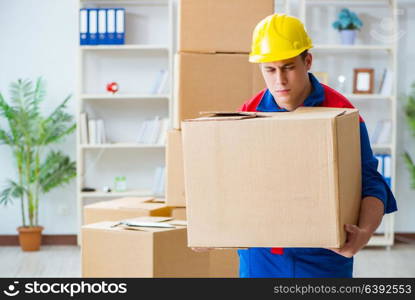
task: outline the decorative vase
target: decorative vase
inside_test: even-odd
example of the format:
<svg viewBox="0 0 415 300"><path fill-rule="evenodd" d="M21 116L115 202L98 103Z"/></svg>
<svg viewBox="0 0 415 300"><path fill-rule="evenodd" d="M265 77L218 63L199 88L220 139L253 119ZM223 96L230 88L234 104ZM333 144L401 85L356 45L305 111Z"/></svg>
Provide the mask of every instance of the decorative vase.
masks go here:
<svg viewBox="0 0 415 300"><path fill-rule="evenodd" d="M346 45L353 45L355 42L356 34L357 34L356 30L352 30L346 29L348 30L340 30L340 32L341 44Z"/></svg>
<svg viewBox="0 0 415 300"><path fill-rule="evenodd" d="M40 248L41 242L42 232L44 228L42 226L28 227L22 227L22 226L17 228L17 229L19 233L19 242L22 250L25 251L38 251Z"/></svg>

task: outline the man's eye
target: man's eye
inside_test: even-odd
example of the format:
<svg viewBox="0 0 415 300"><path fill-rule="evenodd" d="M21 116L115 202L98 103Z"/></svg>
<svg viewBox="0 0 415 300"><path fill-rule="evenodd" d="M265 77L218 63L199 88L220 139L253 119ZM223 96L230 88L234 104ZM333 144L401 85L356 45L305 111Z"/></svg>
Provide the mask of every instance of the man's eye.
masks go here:
<svg viewBox="0 0 415 300"><path fill-rule="evenodd" d="M275 69L266 69L266 72L271 73L275 71Z"/></svg>
<svg viewBox="0 0 415 300"><path fill-rule="evenodd" d="M289 66L284 68L287 70L293 70L294 68L294 66Z"/></svg>

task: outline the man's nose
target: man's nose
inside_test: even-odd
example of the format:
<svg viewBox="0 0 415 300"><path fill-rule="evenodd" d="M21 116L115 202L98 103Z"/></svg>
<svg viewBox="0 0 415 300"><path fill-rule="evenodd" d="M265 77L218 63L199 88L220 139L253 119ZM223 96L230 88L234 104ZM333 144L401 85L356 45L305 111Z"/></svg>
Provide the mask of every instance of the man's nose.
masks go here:
<svg viewBox="0 0 415 300"><path fill-rule="evenodd" d="M282 71L277 69L276 73L275 84L278 86L282 86L286 85L287 81L287 79L285 73Z"/></svg>

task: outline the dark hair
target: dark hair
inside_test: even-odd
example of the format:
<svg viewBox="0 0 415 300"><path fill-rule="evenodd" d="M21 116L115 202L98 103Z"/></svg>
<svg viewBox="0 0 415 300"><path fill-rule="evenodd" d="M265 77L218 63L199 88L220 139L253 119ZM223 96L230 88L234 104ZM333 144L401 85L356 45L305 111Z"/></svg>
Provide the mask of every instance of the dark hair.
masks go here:
<svg viewBox="0 0 415 300"><path fill-rule="evenodd" d="M306 51L303 51L300 55L303 60L304 61L308 54L308 50L304 50Z"/></svg>

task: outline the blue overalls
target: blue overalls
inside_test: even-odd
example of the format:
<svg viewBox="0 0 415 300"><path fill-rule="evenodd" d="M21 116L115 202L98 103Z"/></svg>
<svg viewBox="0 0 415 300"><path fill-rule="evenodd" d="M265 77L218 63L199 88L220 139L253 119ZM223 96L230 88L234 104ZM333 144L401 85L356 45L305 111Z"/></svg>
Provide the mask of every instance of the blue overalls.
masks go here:
<svg viewBox="0 0 415 300"><path fill-rule="evenodd" d="M287 278L305 278L318 277L322 278L337 277L348 278L352 277L353 269L353 258L347 258L332 251L324 248L284 248L283 254L275 254L271 253L271 248L250 248L243 250L238 250L240 261L240 277ZM375 197L381 200L384 205L384 213L390 213L397 210L397 206L396 201L388 185L383 177L377 170L378 160L373 156L365 123L361 119L360 126L362 173L362 198L369 196ZM303 106L323 106L326 95L324 88L310 72L309 76L312 86L312 91L304 102ZM257 111L269 112L286 111L278 106L269 90L266 90L257 108Z"/></svg>

